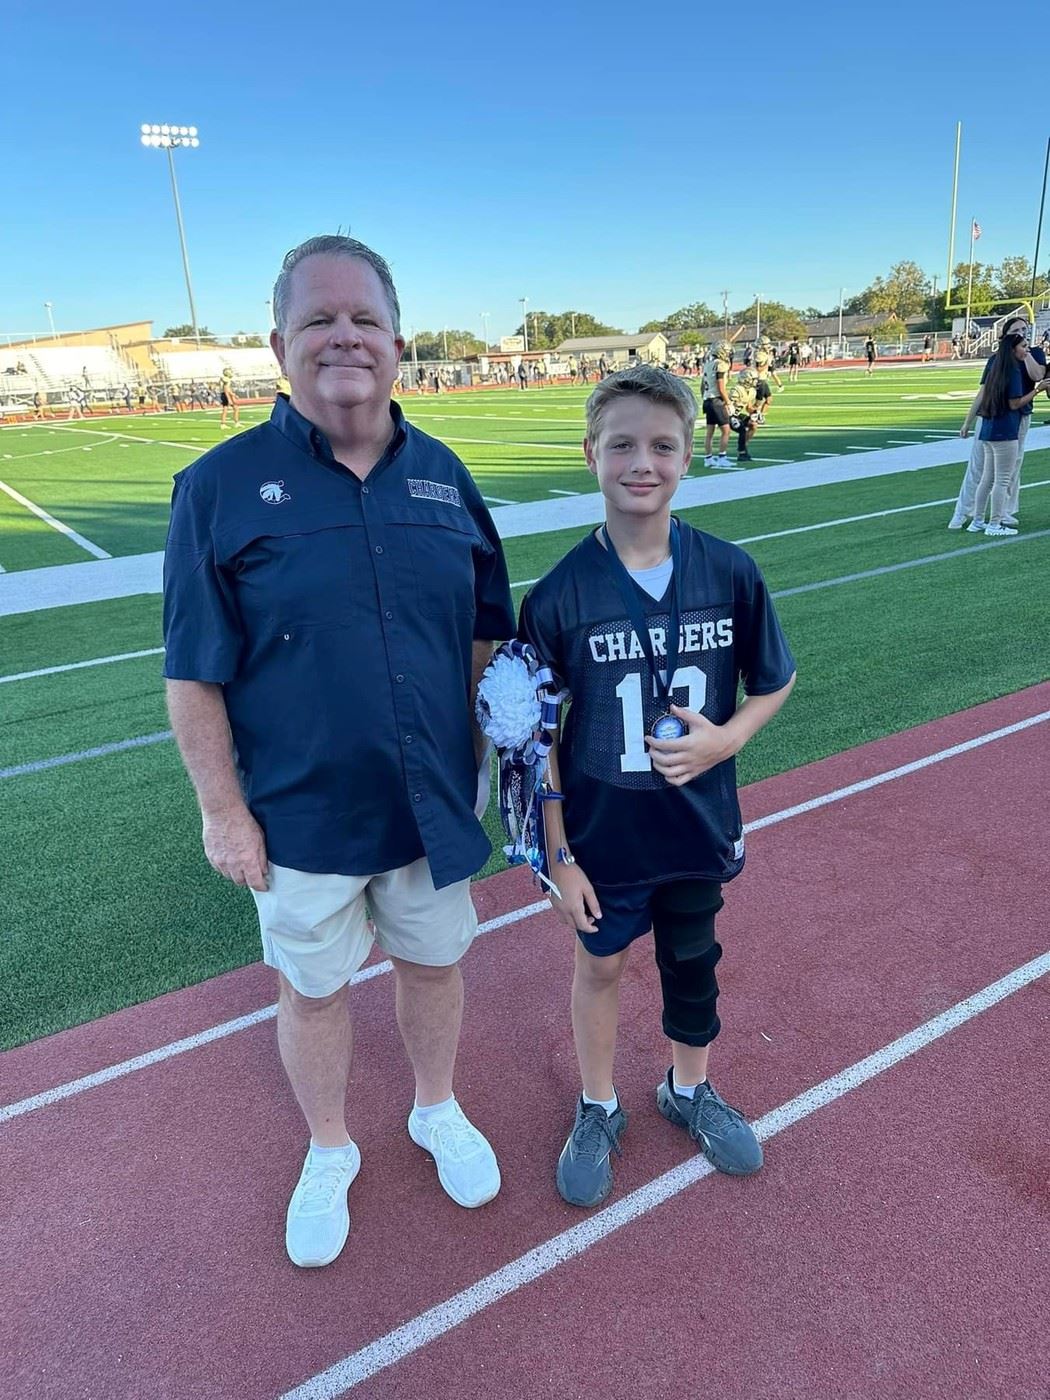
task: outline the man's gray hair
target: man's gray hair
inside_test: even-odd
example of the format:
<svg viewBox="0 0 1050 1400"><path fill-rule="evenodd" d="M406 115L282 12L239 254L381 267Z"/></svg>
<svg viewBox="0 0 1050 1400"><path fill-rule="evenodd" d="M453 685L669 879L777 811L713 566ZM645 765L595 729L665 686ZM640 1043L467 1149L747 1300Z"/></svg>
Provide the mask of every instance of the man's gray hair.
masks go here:
<svg viewBox="0 0 1050 1400"><path fill-rule="evenodd" d="M382 283L390 314L395 337L400 334L400 306L390 268L386 260L362 242L344 235L319 235L306 240L286 254L273 289L273 312L277 332L284 334L290 291L291 274L296 266L306 258L316 254L323 254L355 258L365 262L374 270Z"/></svg>

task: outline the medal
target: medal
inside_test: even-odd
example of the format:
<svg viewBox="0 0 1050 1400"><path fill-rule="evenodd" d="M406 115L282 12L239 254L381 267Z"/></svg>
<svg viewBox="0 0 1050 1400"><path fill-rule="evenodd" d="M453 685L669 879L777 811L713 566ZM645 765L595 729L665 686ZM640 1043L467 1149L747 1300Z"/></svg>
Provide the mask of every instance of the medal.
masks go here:
<svg viewBox="0 0 1050 1400"><path fill-rule="evenodd" d="M669 740L683 737L687 732L687 727L684 721L671 713L666 713L657 718L652 727L652 734L654 738L661 740Z"/></svg>

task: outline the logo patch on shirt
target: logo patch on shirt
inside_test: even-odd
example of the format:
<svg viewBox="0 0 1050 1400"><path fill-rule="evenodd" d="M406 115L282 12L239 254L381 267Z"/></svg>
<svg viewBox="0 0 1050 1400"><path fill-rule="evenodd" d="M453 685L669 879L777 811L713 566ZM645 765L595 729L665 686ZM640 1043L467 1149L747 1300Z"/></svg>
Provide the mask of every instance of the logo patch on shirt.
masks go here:
<svg viewBox="0 0 1050 1400"><path fill-rule="evenodd" d="M259 494L263 501L274 504L282 503L291 499L291 495L284 490L284 481L268 481L259 487Z"/></svg>
<svg viewBox="0 0 1050 1400"><path fill-rule="evenodd" d="M462 508L462 503L459 490L453 486L424 479L407 479L407 485L410 495L415 498L434 500Z"/></svg>
<svg viewBox="0 0 1050 1400"><path fill-rule="evenodd" d="M744 856L744 837L742 836L734 842L734 859L739 860Z"/></svg>

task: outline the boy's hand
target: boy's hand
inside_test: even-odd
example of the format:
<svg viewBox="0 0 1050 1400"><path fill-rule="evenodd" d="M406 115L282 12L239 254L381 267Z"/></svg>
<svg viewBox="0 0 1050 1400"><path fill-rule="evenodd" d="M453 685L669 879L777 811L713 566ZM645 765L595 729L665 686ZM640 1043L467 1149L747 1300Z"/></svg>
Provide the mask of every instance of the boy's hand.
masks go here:
<svg viewBox="0 0 1050 1400"><path fill-rule="evenodd" d="M659 740L650 735L644 736L654 767L670 785L681 786L731 756L733 751L722 727L714 724L697 712L672 704L669 709L689 726L687 734L677 739Z"/></svg>
<svg viewBox="0 0 1050 1400"><path fill-rule="evenodd" d="M601 911L597 897L592 885L578 864L567 864L558 862L550 872L552 880L560 893L558 899L552 898L553 907L563 922L575 930L590 933L599 932L595 920L601 918Z"/></svg>

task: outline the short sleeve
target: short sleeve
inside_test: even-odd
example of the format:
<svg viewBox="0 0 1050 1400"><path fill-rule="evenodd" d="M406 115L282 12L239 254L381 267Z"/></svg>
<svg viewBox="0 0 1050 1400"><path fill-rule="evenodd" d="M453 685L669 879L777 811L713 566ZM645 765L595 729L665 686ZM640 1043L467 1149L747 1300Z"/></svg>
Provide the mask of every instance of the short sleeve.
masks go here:
<svg viewBox="0 0 1050 1400"><path fill-rule="evenodd" d="M774 693L787 684L796 668L794 659L776 613L772 598L758 567L753 564L750 595L738 604L739 623L737 661L745 693L756 696Z"/></svg>
<svg viewBox="0 0 1050 1400"><path fill-rule="evenodd" d="M518 639L532 645L541 661L550 666L560 684L565 685L565 668L559 629L548 608L543 607L542 595L534 588L524 598L520 608L517 633Z"/></svg>
<svg viewBox="0 0 1050 1400"><path fill-rule="evenodd" d="M470 493L467 497L470 513L481 537L481 543L474 553L475 585L475 614L474 639L488 641L501 641L512 636L515 628L514 611L504 550L497 530L489 512L480 497Z"/></svg>
<svg viewBox="0 0 1050 1400"><path fill-rule="evenodd" d="M164 558L164 594L163 617L165 652L164 676L168 679L223 684L235 678L243 639L238 612L229 582L217 564L211 533L209 512L181 475L175 479L170 523Z"/></svg>

